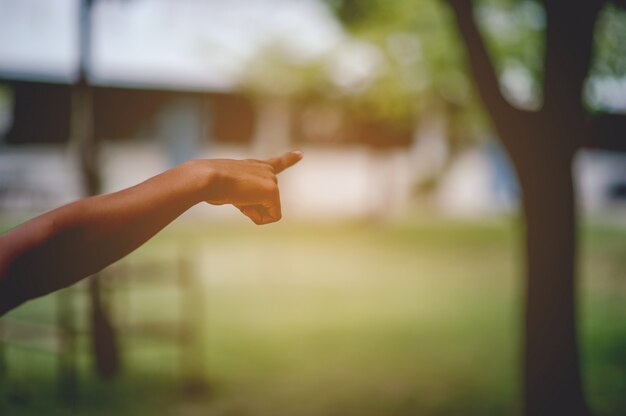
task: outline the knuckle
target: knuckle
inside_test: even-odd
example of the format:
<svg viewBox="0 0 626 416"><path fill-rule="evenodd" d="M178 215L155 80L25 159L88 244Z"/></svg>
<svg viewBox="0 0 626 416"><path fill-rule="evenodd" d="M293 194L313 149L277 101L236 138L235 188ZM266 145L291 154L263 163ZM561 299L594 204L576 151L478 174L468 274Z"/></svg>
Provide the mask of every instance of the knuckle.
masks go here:
<svg viewBox="0 0 626 416"><path fill-rule="evenodd" d="M266 188L269 193L274 194L278 192L278 185L276 181L269 180L267 183Z"/></svg>
<svg viewBox="0 0 626 416"><path fill-rule="evenodd" d="M255 167L262 163L262 162L256 159L249 158L251 159L245 159L244 162L251 167Z"/></svg>

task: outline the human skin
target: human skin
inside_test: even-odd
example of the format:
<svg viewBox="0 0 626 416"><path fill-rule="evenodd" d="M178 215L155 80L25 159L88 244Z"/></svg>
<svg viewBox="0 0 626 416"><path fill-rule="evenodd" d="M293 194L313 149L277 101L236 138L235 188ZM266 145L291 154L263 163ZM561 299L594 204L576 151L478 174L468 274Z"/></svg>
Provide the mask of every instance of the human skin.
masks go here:
<svg viewBox="0 0 626 416"><path fill-rule="evenodd" d="M272 223L282 219L277 174L297 163L303 156L300 151L293 151L276 158L265 160L253 160L209 159L188 161L134 186L118 192L85 198L38 216L0 236L0 315L28 300L68 286L102 269L133 251L194 205L204 201L214 205L232 204L258 225Z"/></svg>

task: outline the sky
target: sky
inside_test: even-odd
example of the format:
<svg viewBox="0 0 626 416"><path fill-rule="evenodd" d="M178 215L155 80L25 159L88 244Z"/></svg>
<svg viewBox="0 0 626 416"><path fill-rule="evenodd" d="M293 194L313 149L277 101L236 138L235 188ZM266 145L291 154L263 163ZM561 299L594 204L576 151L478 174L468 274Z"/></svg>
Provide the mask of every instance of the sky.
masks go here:
<svg viewBox="0 0 626 416"><path fill-rule="evenodd" d="M265 46L276 45L295 61L306 62L330 51L346 39L346 35L331 13L321 2L314 0L181 0L134 0L130 1L108 0L96 2L93 12L93 35L90 77L96 84L123 84L197 89L228 90L235 86L252 58ZM21 78L71 81L76 73L78 58L78 0L0 0L0 75L17 75Z"/></svg>
<svg viewBox="0 0 626 416"><path fill-rule="evenodd" d="M75 16L78 5L78 0L0 0L0 75L17 74L26 78L39 78L43 77L68 81L73 77L78 59L78 50L76 46L78 37L78 29Z"/></svg>

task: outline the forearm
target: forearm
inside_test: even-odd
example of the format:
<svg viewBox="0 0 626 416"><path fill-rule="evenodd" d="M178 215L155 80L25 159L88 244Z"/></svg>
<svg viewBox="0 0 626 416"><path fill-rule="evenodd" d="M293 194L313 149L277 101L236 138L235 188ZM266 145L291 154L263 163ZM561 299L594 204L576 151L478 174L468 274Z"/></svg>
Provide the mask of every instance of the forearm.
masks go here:
<svg viewBox="0 0 626 416"><path fill-rule="evenodd" d="M281 209L276 174L292 166L302 158L302 152L295 151L265 161L248 159L244 160L216 159L191 161L169 170L138 185L116 193L83 199L35 218L0 237L0 315L27 300L67 286L98 271L134 250L192 206L202 201L217 205L232 204L257 224L266 224L281 220Z"/></svg>
<svg viewBox="0 0 626 416"><path fill-rule="evenodd" d="M200 190L206 187L211 175L201 176L187 163L167 171L131 188L115 193L87 198L62 207L36 218L0 237L0 314L28 299L45 294L69 285L100 270L104 267L131 252L153 236L181 214L200 201Z"/></svg>

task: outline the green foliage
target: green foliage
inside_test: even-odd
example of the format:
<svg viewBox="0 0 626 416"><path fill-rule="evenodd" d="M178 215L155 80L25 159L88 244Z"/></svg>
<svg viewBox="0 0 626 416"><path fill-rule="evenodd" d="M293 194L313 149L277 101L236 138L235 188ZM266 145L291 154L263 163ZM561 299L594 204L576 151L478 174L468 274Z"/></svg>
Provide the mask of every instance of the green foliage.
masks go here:
<svg viewBox="0 0 626 416"><path fill-rule="evenodd" d="M477 3L475 14L480 26L494 66L500 77L501 88L512 103L524 107L539 107L541 100L543 69L543 60L545 45L545 31L546 17L542 5L536 0L484 0Z"/></svg>
<svg viewBox="0 0 626 416"><path fill-rule="evenodd" d="M626 11L609 4L602 12L598 20L596 28L594 64L592 70L593 76L602 77L610 76L611 77L622 78L626 76Z"/></svg>
<svg viewBox="0 0 626 416"><path fill-rule="evenodd" d="M291 57L280 45L272 44L260 51L248 66L245 72L242 85L243 89L253 94L266 95L307 95L326 88L328 81L324 75L323 62L317 60L310 62L299 62Z"/></svg>
<svg viewBox="0 0 626 416"><path fill-rule="evenodd" d="M371 1L329 0L330 5L352 35L374 44L383 52L387 63L386 70L363 95L368 101L379 102L379 106L404 109L415 117L435 111L445 114L452 128L461 133L457 139L467 141L483 135L487 127L465 66L463 49L450 11L444 1L432 0L409 2L399 0L385 1ZM384 116L389 115L383 111Z"/></svg>
<svg viewBox="0 0 626 416"><path fill-rule="evenodd" d="M452 13L444 0L325 0L351 37L375 49L377 54L374 75L356 88L346 88L334 81L330 69L344 52L340 50L311 62L292 62L274 47L262 53L249 70L248 85L254 91L324 96L345 101L362 118L391 120L403 124L413 123L415 119L434 111L445 114L456 144L484 137L490 128L476 94L466 66L465 54ZM475 0L475 15L505 95L514 105L530 109L539 107L541 103L546 16L541 2L534 0ZM594 77L624 77L626 73L626 12L608 5L599 18L596 40L596 52L592 73Z"/></svg>

